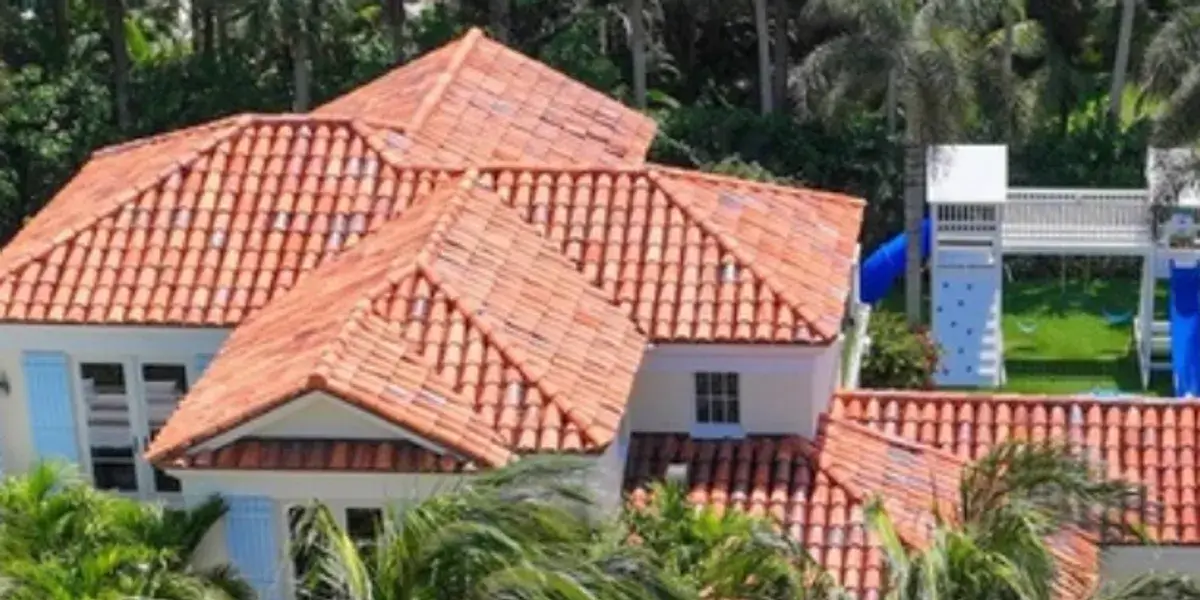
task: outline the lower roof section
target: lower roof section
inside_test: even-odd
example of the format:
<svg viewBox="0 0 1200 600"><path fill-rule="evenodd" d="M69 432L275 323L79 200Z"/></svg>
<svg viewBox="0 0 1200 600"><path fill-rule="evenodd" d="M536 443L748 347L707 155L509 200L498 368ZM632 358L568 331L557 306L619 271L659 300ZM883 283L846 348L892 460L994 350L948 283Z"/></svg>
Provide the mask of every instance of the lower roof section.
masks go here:
<svg viewBox="0 0 1200 600"><path fill-rule="evenodd" d="M273 471L323 471L345 473L459 473L475 471L477 467L473 461L434 452L416 443L403 440L276 439L244 438L214 450L207 450L185 456L170 466L177 468L200 470Z"/></svg>

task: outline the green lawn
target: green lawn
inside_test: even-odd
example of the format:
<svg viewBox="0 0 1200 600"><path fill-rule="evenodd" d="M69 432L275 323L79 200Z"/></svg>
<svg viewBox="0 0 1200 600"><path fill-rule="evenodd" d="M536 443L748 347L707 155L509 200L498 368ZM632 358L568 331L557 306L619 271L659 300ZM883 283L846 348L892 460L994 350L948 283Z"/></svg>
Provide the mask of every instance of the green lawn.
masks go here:
<svg viewBox="0 0 1200 600"><path fill-rule="evenodd" d="M1139 283L1135 280L1101 280L1065 282L1056 279L1051 281L1016 281L1004 283L1003 320L1007 382L1002 390L1022 393L1065 394L1087 393L1096 388L1115 389L1132 393L1141 393L1141 384L1133 342L1131 324L1110 326L1103 317L1103 312L1122 313L1137 308ZM1161 373L1152 377L1150 395L1171 395L1170 374ZM1167 294L1165 284L1160 284L1156 301L1156 318L1165 319ZM903 290L897 288L884 302L884 309L903 310Z"/></svg>
<svg viewBox="0 0 1200 600"><path fill-rule="evenodd" d="M1004 291L1003 320L1007 382L1004 389L1015 392L1061 394L1087 392L1095 388L1116 389L1128 392L1140 392L1141 385L1136 355L1133 350L1132 324L1110 326L1103 317L1104 310L1114 314L1136 309L1139 284L1136 280L1095 280L1084 282L1006 282ZM1170 377L1165 373L1152 378L1150 395L1170 395ZM1166 317L1166 288L1159 290L1155 307L1160 319Z"/></svg>

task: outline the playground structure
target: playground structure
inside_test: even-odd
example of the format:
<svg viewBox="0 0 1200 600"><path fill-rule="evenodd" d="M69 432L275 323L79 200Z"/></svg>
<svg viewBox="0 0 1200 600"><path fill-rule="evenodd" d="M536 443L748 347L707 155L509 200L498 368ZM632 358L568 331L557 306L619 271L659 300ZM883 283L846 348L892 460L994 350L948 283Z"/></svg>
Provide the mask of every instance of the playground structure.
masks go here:
<svg viewBox="0 0 1200 600"><path fill-rule="evenodd" d="M1199 189L1167 171L1192 154L1186 150L1150 150L1145 189L1115 190L1009 187L1006 146L941 146L930 150L927 175L929 213L922 230L922 254L931 272L931 329L942 356L934 380L942 387L996 387L1004 384L1004 342L1001 324L1004 255L1090 256L1126 256L1140 259L1142 265L1136 314L1104 316L1112 325L1132 320L1133 336L1143 388L1148 388L1152 371L1172 371L1177 396L1200 395L1200 254L1196 214L1200 201ZM903 234L882 245L861 266L860 300L868 305L885 296L893 281L904 272L906 238ZM1170 320L1154 320L1155 280L1170 278ZM1164 203L1173 208L1164 211L1155 207Z"/></svg>

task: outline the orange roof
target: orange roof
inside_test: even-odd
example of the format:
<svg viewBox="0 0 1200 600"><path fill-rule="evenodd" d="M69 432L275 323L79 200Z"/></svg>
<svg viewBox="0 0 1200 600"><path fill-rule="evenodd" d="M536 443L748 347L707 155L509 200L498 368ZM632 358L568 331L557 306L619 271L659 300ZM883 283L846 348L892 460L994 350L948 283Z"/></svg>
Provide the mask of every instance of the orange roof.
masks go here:
<svg viewBox="0 0 1200 600"><path fill-rule="evenodd" d="M242 438L220 448L180 456L174 463L175 467L204 470L322 471L376 473L459 473L475 469L473 463L448 455L437 453L415 443L403 440L357 440L254 438Z"/></svg>
<svg viewBox="0 0 1200 600"><path fill-rule="evenodd" d="M234 331L202 379L181 403L147 453L150 459L162 462L312 391L325 391L486 467L506 462L515 451L590 451L606 446L615 434L646 342L621 312L610 305L550 244L534 234L498 198L469 175L442 187L400 218L322 267Z"/></svg>
<svg viewBox="0 0 1200 600"><path fill-rule="evenodd" d="M318 115L347 115L403 124L406 133L421 135L432 144L438 164L479 163L489 161L531 161L546 164L641 165L657 132L654 120L543 64L484 36L480 29L473 28L461 38L340 97L313 111Z"/></svg>
<svg viewBox="0 0 1200 600"><path fill-rule="evenodd" d="M752 436L738 440L693 440L682 434L635 434L630 449L625 482L635 504L643 501L648 481L664 477L670 463L685 463L688 467L689 498L696 503L745 511L777 520L788 533L804 545L809 555L827 570L842 587L858 598L880 598L885 584L886 559L876 535L866 525L863 512L867 500L879 496L905 545L921 548L929 543L929 533L935 524L934 509L947 519L956 516L960 475L966 462L957 456L841 419L823 416L816 444L797 436ZM1060 569L1055 585L1057 598L1068 600L1087 598L1098 582L1099 548L1091 537L1069 529L1049 540Z"/></svg>
<svg viewBox="0 0 1200 600"><path fill-rule="evenodd" d="M440 182L462 175L463 169L408 164L401 133L357 120L327 117L247 115L101 152L0 254L0 320L14 322L149 325L234 326L295 285L302 276L399 216ZM838 333L862 211L861 202L839 195L757 184L658 167L626 168L495 166L484 166L480 173L523 218L550 239L613 302L621 306L645 334L659 341L769 342L828 342ZM735 266L732 280L722 280L723 264Z"/></svg>
<svg viewBox="0 0 1200 600"><path fill-rule="evenodd" d="M968 460L983 456L991 446L1006 439L1057 440L1078 448L1106 466L1110 475L1144 484L1151 498L1141 515L1125 515L1143 526L1160 544L1200 544L1200 506L1196 499L1197 478L1200 474L1196 456L1197 441L1200 436L1200 402L1189 400L1115 399L1087 397L1062 397L974 394L955 392L858 391L837 393L830 411L835 417L852 420L887 433L942 449ZM1109 541L1120 542L1120 529L1104 532Z"/></svg>

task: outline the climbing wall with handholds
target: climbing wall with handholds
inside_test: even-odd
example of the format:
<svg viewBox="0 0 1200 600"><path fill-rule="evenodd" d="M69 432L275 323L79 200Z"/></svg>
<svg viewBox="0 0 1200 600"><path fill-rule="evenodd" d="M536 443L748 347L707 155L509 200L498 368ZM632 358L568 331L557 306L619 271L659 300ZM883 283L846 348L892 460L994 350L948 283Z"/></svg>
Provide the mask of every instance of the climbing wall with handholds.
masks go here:
<svg viewBox="0 0 1200 600"><path fill-rule="evenodd" d="M1002 265L998 250L991 247L970 247L962 248L940 247L937 251L932 273L932 332L940 354L935 380L939 386L970 387L994 387L1001 384L1003 372L1003 345L1001 325L1001 303Z"/></svg>

